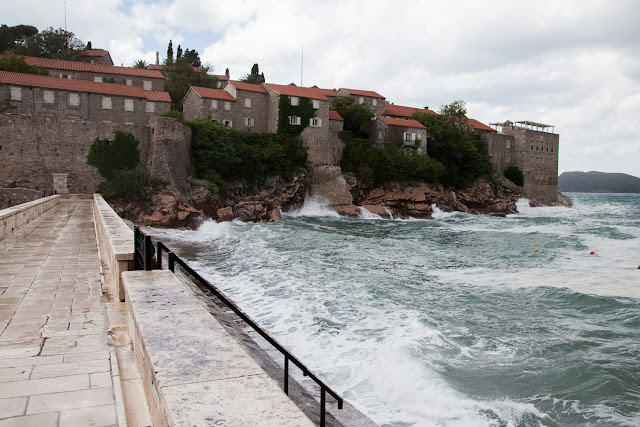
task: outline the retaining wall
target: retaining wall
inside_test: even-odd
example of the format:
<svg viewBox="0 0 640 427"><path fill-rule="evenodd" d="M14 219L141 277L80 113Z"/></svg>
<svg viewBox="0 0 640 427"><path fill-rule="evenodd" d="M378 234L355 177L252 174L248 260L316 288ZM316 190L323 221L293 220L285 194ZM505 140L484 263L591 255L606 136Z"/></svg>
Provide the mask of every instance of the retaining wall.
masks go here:
<svg viewBox="0 0 640 427"><path fill-rule="evenodd" d="M34 219L42 215L60 202L60 195L55 195L0 210L0 241L12 233L18 228L30 222Z"/></svg>

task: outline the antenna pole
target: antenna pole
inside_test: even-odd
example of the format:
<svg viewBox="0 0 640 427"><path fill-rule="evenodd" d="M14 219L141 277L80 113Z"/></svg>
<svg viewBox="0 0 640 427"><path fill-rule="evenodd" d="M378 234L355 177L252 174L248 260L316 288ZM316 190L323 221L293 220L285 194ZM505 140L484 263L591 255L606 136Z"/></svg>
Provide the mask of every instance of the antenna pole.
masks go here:
<svg viewBox="0 0 640 427"><path fill-rule="evenodd" d="M64 17L65 33L67 29L66 14L66 0L64 3Z"/></svg>
<svg viewBox="0 0 640 427"><path fill-rule="evenodd" d="M301 47L301 88L303 85L303 51L304 53L303 44Z"/></svg>

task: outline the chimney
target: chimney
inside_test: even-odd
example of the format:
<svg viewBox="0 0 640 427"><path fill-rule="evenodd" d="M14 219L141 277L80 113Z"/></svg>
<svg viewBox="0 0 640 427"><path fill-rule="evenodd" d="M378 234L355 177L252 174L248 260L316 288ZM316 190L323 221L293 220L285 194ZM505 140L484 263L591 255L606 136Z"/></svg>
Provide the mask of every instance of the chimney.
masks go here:
<svg viewBox="0 0 640 427"><path fill-rule="evenodd" d="M156 65L160 65L159 62L159 53L160 52L156 51Z"/></svg>

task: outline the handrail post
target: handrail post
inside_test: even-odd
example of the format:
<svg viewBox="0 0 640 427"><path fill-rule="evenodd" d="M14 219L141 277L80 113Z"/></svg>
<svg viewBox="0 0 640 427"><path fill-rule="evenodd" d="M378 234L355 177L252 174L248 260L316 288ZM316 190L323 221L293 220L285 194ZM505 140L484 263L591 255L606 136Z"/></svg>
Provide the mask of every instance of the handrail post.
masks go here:
<svg viewBox="0 0 640 427"><path fill-rule="evenodd" d="M284 391L288 396L288 388L289 364L289 360L287 355L285 353L284 358L285 356L284 369Z"/></svg>
<svg viewBox="0 0 640 427"><path fill-rule="evenodd" d="M157 261L157 268L158 270L162 270L162 244L161 242L157 242L156 247L157 245L157 251L156 255Z"/></svg>
<svg viewBox="0 0 640 427"><path fill-rule="evenodd" d="M151 238L150 236L145 236L144 241L144 270L147 271L151 270L151 266L153 253L152 247Z"/></svg>
<svg viewBox="0 0 640 427"><path fill-rule="evenodd" d="M171 250L168 254L168 267L170 271L175 272L175 255Z"/></svg>
<svg viewBox="0 0 640 427"><path fill-rule="evenodd" d="M326 403L325 392L325 388L322 384L321 387L321 404L320 423L320 427L324 427L325 425L325 417Z"/></svg>

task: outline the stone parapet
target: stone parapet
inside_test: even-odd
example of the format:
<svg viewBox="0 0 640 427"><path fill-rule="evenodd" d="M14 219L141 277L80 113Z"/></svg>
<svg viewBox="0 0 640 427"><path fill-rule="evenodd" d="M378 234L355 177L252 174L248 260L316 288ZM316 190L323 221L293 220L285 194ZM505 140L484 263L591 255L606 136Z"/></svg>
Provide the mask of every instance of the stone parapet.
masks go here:
<svg viewBox="0 0 640 427"><path fill-rule="evenodd" d="M45 213L60 202L60 195L54 195L0 210L0 241L12 233L17 229Z"/></svg>
<svg viewBox="0 0 640 427"><path fill-rule="evenodd" d="M122 280L122 272L132 270L134 266L134 232L127 225L104 200L99 194L94 194L93 205L94 219L98 241L102 255L102 262L108 262L108 269L112 277L111 281L116 289L110 290L123 302L125 298L125 293Z"/></svg>
<svg viewBox="0 0 640 427"><path fill-rule="evenodd" d="M263 426L310 426L314 425L234 338L230 335L186 285L168 270L126 272L122 275L125 289L129 332L133 341L135 358L142 379L154 426L196 425Z"/></svg>

